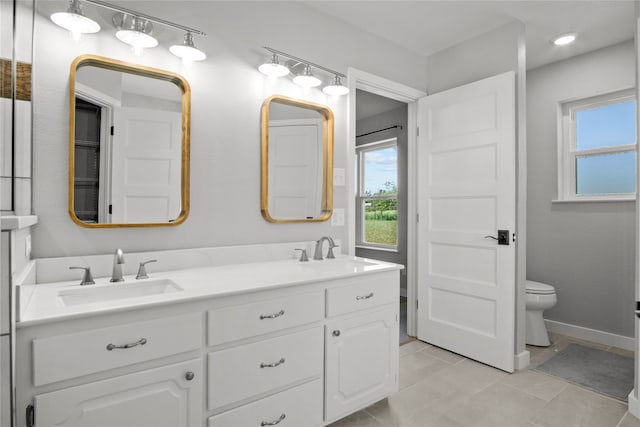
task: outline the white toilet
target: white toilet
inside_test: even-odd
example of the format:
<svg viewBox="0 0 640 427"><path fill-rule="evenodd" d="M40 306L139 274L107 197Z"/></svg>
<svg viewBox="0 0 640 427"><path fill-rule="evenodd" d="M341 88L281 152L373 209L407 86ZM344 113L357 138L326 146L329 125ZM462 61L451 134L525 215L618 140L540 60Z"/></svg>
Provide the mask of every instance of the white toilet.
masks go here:
<svg viewBox="0 0 640 427"><path fill-rule="evenodd" d="M527 280L526 283L526 343L530 345L539 346L549 346L550 342L543 317L543 311L552 307L556 304L557 300L555 289L553 286L543 283Z"/></svg>

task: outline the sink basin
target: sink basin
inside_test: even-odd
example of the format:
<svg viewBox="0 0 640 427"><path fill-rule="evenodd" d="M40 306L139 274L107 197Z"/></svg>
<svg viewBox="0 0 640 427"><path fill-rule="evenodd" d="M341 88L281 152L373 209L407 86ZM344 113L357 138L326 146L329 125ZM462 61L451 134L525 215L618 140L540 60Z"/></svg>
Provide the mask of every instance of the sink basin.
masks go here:
<svg viewBox="0 0 640 427"><path fill-rule="evenodd" d="M65 306L69 306L94 303L138 297L157 295L182 291L183 289L174 282L168 279L159 279L133 283L120 283L105 285L88 285L81 288L77 288L59 291L58 295Z"/></svg>
<svg viewBox="0 0 640 427"><path fill-rule="evenodd" d="M379 266L381 264L363 259L344 259L339 258L335 259L327 259L320 261L314 261L298 263L303 267L329 271L340 270L351 271L355 272L368 270L372 267Z"/></svg>

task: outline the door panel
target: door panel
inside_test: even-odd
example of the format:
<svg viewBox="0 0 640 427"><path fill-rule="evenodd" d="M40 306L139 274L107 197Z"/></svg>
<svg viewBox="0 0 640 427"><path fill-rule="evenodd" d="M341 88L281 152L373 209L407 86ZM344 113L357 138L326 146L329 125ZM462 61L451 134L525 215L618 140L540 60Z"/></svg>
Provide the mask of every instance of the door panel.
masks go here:
<svg viewBox="0 0 640 427"><path fill-rule="evenodd" d="M418 337L422 340L507 371L513 372L515 320L515 244L500 245L484 236L497 236L497 228L515 231L516 194L515 167L515 74L510 72L423 98L419 102L419 125L421 130L418 143L419 164L418 185L421 220L418 227L419 251L418 282Z"/></svg>

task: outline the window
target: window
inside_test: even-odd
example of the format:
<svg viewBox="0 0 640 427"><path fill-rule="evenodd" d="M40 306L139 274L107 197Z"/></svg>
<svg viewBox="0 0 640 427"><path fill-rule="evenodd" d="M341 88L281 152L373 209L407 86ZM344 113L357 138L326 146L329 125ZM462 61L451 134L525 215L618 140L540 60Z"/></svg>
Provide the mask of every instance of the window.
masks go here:
<svg viewBox="0 0 640 427"><path fill-rule="evenodd" d="M636 192L636 105L634 90L626 90L572 102L562 103L560 110L561 116L559 134L559 183L558 195L560 200L574 201L585 200L615 200L634 199Z"/></svg>
<svg viewBox="0 0 640 427"><path fill-rule="evenodd" d="M394 138L356 147L358 176L357 185L357 226L356 237L358 246L393 249L397 249L398 211L398 179L397 140Z"/></svg>

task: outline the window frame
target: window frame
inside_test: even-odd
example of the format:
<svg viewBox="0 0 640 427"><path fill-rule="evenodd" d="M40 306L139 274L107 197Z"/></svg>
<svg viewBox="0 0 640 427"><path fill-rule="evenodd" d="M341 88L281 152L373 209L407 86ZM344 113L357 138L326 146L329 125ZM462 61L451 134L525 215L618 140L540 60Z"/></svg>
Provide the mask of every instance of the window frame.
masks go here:
<svg viewBox="0 0 640 427"><path fill-rule="evenodd" d="M569 100L558 103L558 197L557 201L614 201L635 200L637 192L631 193L617 193L581 195L577 193L576 162L579 157L630 152L637 152L637 138L634 144L578 150L576 146L576 112L631 101L636 101L636 109L638 108L634 87L576 100ZM636 154L636 163L639 158Z"/></svg>
<svg viewBox="0 0 640 427"><path fill-rule="evenodd" d="M355 193L356 197L356 240L355 244L356 248L363 248L398 252L398 235L396 238L396 245L391 245L369 242L364 241L365 233L365 208L364 204L366 200L384 200L395 199L397 207L398 201L398 196L400 192L399 183L399 164L396 159L396 185L397 191L395 195L372 196L368 196L364 194L364 153L394 147L398 150L399 149L397 137L386 139L356 146L356 189ZM396 226L398 229L398 221L396 221Z"/></svg>

